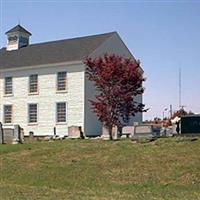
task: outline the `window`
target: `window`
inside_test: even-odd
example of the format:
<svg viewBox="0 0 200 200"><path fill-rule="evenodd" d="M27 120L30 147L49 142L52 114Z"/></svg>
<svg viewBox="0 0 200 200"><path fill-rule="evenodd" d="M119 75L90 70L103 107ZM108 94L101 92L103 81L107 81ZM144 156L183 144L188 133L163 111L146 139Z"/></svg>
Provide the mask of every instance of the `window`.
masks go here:
<svg viewBox="0 0 200 200"><path fill-rule="evenodd" d="M8 124L6 123L12 123L12 105L4 105L4 123Z"/></svg>
<svg viewBox="0 0 200 200"><path fill-rule="evenodd" d="M12 85L12 77L6 77L5 80L5 95L7 95L12 94L13 90Z"/></svg>
<svg viewBox="0 0 200 200"><path fill-rule="evenodd" d="M60 91L66 90L67 77L67 73L65 72L58 72L57 77L57 90Z"/></svg>
<svg viewBox="0 0 200 200"><path fill-rule="evenodd" d="M17 42L17 38L18 40L17 36L10 36L12 37L8 37L8 39L9 43L13 43Z"/></svg>
<svg viewBox="0 0 200 200"><path fill-rule="evenodd" d="M57 122L66 122L66 103L64 102L60 103L57 103Z"/></svg>
<svg viewBox="0 0 200 200"><path fill-rule="evenodd" d="M38 75L36 74L32 75L30 75L29 80L29 93L37 93L38 91Z"/></svg>
<svg viewBox="0 0 200 200"><path fill-rule="evenodd" d="M28 110L29 116L29 123L37 123L37 104L29 104Z"/></svg>

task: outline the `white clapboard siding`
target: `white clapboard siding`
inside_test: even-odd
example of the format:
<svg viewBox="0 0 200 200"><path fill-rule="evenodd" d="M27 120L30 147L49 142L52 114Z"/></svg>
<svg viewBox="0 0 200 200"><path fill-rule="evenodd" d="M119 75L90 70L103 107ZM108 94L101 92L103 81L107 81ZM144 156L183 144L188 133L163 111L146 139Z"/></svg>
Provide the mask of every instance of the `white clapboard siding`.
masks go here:
<svg viewBox="0 0 200 200"><path fill-rule="evenodd" d="M84 127L84 66L80 64L79 65L70 65L46 67L31 69L18 70L6 72L1 72L0 77L0 121L3 121L3 105L8 104L13 104L13 122L20 125L24 130L26 136L30 131L34 132L34 135L53 135L53 129L55 126L58 134L63 134L67 135L68 130L68 126L75 125ZM67 122L63 124L56 124L56 102L67 102ZM57 93L56 88L57 72L61 71L67 71L67 92L61 93L63 92ZM28 125L28 103L38 103L38 123L34 125ZM39 91L38 95L28 95L29 79L30 74L38 74L39 87ZM3 89L4 87L4 76L13 76L13 96L5 97Z"/></svg>

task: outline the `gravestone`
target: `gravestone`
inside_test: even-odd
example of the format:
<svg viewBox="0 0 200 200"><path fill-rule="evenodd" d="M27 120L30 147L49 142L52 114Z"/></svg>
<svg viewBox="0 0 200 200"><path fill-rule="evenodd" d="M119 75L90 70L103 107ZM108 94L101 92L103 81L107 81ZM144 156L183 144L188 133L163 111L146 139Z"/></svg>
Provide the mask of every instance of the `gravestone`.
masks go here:
<svg viewBox="0 0 200 200"><path fill-rule="evenodd" d="M12 128L4 128L3 130L3 134L4 138L3 136L4 140L4 143L8 144L12 144L13 143L14 133L14 129Z"/></svg>
<svg viewBox="0 0 200 200"><path fill-rule="evenodd" d="M14 125L14 131L13 140L13 144L23 143L24 140L23 131L19 125Z"/></svg>
<svg viewBox="0 0 200 200"><path fill-rule="evenodd" d="M137 125L139 126L135 126L134 130L134 134L133 138L152 138L153 136L153 129L152 125Z"/></svg>
<svg viewBox="0 0 200 200"><path fill-rule="evenodd" d="M118 130L117 126L114 126L112 129L112 136L114 140L118 139Z"/></svg>
<svg viewBox="0 0 200 200"><path fill-rule="evenodd" d="M80 128L79 126L71 126L69 127L68 128L68 137L71 138L80 138L81 137L81 133Z"/></svg>
<svg viewBox="0 0 200 200"><path fill-rule="evenodd" d="M14 125L14 131L13 138L13 142L11 143L15 144L19 143L19 134L20 130L18 129L20 129L19 125Z"/></svg>
<svg viewBox="0 0 200 200"><path fill-rule="evenodd" d="M109 132L108 128L105 126L103 126L102 129L102 136L101 134L102 139L110 139ZM118 131L117 126L114 126L112 129L112 135L113 139L117 139L118 137Z"/></svg>
<svg viewBox="0 0 200 200"><path fill-rule="evenodd" d="M0 144L4 144L2 143L9 144L14 144L23 143L24 139L23 131L22 130L19 125L14 125L14 128L3 128L2 124L0 122Z"/></svg>
<svg viewBox="0 0 200 200"><path fill-rule="evenodd" d="M128 135L133 136L134 132L134 126L124 126L122 129L122 135L126 135L128 137L130 136Z"/></svg>
<svg viewBox="0 0 200 200"><path fill-rule="evenodd" d="M102 133L101 137L104 139L109 139L109 132L107 127L103 125L102 128Z"/></svg>
<svg viewBox="0 0 200 200"><path fill-rule="evenodd" d="M19 141L20 143L24 143L25 139L24 141L24 129L20 127Z"/></svg>

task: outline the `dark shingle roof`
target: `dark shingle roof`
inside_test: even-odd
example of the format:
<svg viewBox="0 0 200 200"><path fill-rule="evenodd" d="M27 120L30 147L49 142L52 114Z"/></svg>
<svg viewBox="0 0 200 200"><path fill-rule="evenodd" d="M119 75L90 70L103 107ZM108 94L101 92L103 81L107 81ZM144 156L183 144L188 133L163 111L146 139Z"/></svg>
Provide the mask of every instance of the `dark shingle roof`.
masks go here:
<svg viewBox="0 0 200 200"><path fill-rule="evenodd" d="M30 45L26 47L22 48L18 50L8 51L4 48L0 49L0 70L2 69L17 68L25 66L31 66L38 65L55 63L73 61L80 61L89 55L105 41L112 36L116 32L107 33L103 34L70 39L56 41L36 44Z"/></svg>
<svg viewBox="0 0 200 200"><path fill-rule="evenodd" d="M18 25L11 29L4 34L6 34L14 32L23 32L28 34L31 35L31 33L29 32L24 28L20 25L18 23Z"/></svg>

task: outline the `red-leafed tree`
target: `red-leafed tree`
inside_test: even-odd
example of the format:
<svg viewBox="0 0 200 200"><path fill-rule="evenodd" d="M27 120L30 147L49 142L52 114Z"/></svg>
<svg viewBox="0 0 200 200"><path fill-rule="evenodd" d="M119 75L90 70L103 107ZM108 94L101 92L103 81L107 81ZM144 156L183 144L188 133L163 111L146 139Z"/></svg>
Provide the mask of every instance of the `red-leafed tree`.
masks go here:
<svg viewBox="0 0 200 200"><path fill-rule="evenodd" d="M172 118L173 119L176 117L180 117L178 118L189 115L193 115L195 114L191 111L188 112L186 111L182 108L177 111L173 113Z"/></svg>
<svg viewBox="0 0 200 200"><path fill-rule="evenodd" d="M144 112L144 104L137 102L135 98L138 95L142 94L144 91L142 84L145 80L143 77L142 71L140 67L140 62L132 59L127 59L117 55L112 54L112 55L105 54L104 56L93 59L88 57L84 62L86 66L86 74L88 79L93 82L95 87L98 92L98 95L96 95L96 100L90 100L93 111L95 112L99 120L108 128L109 132L110 139L112 139L112 127L115 126L121 127L129 122L131 116L135 116L136 113L140 112Z"/></svg>

